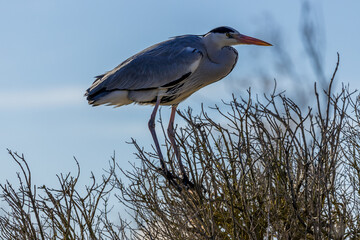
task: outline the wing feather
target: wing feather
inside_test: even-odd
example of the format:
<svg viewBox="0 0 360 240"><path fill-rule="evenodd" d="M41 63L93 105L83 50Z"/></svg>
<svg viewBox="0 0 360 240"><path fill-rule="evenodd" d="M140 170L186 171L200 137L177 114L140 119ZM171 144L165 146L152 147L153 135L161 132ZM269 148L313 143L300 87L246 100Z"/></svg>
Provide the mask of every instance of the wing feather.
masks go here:
<svg viewBox="0 0 360 240"><path fill-rule="evenodd" d="M199 37L194 36L182 36L160 43L148 48L126 60L122 63L112 70L98 77L87 91L87 96L95 95L99 92L104 92L118 90L136 90L158 88L169 85L173 82L183 78L184 76L188 77L198 67L203 56L206 50Z"/></svg>

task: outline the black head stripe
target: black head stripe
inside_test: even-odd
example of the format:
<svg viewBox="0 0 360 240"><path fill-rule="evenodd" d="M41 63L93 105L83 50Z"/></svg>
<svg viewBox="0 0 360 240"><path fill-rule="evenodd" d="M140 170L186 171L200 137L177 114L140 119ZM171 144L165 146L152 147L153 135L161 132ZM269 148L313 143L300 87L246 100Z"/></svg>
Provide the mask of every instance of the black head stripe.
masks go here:
<svg viewBox="0 0 360 240"><path fill-rule="evenodd" d="M224 27L219 27L212 30L209 32L216 33L222 33L233 32L235 31L231 28L223 26Z"/></svg>

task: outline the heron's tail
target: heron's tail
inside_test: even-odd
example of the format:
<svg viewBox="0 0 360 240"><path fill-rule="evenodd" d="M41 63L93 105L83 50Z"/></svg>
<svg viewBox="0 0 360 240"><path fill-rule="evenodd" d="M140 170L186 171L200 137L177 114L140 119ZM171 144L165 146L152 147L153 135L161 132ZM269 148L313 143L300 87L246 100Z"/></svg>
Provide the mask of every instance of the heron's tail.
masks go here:
<svg viewBox="0 0 360 240"><path fill-rule="evenodd" d="M129 104L133 102L129 99L128 98L128 91L126 90L116 90L108 91L104 89L94 92L90 88L86 91L85 95L87 98L89 104L93 106L104 105L102 104L120 106Z"/></svg>

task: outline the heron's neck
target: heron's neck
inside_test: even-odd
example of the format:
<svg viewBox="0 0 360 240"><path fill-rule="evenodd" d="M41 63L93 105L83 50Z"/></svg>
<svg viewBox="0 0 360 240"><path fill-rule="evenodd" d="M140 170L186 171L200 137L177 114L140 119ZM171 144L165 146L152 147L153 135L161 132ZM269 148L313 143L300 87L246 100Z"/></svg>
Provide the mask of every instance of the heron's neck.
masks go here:
<svg viewBox="0 0 360 240"><path fill-rule="evenodd" d="M222 45L214 41L213 40L211 37L204 37L203 40L207 50L208 56L212 62L218 63L222 62L225 56L224 55L224 54L227 55L228 51L223 51L224 45Z"/></svg>

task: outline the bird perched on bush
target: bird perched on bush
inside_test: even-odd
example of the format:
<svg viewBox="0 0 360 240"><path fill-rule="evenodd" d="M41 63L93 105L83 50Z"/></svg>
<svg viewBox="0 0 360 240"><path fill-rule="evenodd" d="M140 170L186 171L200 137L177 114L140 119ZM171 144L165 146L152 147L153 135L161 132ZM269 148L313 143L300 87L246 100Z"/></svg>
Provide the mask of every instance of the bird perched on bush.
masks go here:
<svg viewBox="0 0 360 240"><path fill-rule="evenodd" d="M126 105L132 103L155 105L148 124L159 156L163 175L172 182L175 177L166 167L155 132L155 118L159 105L171 105L172 109L168 129L168 135L176 156L184 184L191 185L181 160L180 154L175 142L173 124L177 106L182 101L198 90L225 77L233 70L239 55L232 45L249 44L267 46L272 45L261 40L243 35L231 27L218 27L203 35L188 35L178 36L152 46L127 59L112 70L104 74L98 76L86 93L89 104L95 106L104 104L118 106Z"/></svg>

